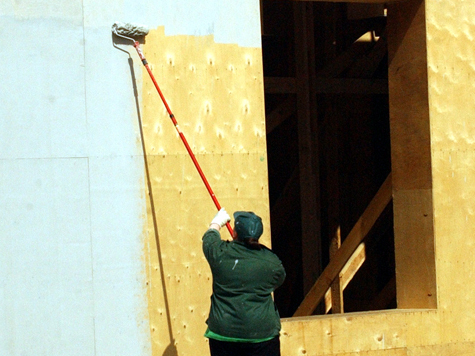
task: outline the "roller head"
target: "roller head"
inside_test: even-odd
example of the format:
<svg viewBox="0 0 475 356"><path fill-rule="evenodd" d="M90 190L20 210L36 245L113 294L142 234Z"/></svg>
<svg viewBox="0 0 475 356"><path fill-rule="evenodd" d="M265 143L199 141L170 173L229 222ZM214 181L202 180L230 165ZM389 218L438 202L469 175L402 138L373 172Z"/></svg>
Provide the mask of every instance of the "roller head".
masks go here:
<svg viewBox="0 0 475 356"><path fill-rule="evenodd" d="M149 31L147 27L139 25L129 23L125 23L117 22L113 24L112 28L112 32L119 36L134 37L144 36L148 34Z"/></svg>

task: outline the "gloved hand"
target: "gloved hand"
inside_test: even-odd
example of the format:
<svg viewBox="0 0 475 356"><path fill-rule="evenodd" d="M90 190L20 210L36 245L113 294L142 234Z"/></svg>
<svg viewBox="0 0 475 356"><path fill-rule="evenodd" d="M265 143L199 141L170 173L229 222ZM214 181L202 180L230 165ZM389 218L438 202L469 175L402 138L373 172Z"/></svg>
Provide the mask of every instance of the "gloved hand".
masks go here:
<svg viewBox="0 0 475 356"><path fill-rule="evenodd" d="M230 217L223 207L221 208L213 219L211 223L212 224L216 224L222 227L228 222L231 220Z"/></svg>

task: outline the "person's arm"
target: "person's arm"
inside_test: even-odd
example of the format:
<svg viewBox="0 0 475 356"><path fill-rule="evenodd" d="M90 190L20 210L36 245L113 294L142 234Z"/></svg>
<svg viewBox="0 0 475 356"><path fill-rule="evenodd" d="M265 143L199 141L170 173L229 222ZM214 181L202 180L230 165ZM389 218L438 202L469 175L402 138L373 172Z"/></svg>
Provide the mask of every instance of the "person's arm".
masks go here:
<svg viewBox="0 0 475 356"><path fill-rule="evenodd" d="M203 242L203 251L208 261L214 258L212 256L216 257L216 254L221 241L221 236L219 231L225 224L231 220L224 208L221 208L218 212L210 224L208 229L203 236L202 240Z"/></svg>
<svg viewBox="0 0 475 356"><path fill-rule="evenodd" d="M214 229L219 231L221 228L222 227L218 224L216 223L212 223L209 225L209 229Z"/></svg>
<svg viewBox="0 0 475 356"><path fill-rule="evenodd" d="M281 260L280 260L276 254L272 252L273 256L272 266L273 275L272 279L273 289L274 291L283 284L284 281L286 277L286 272Z"/></svg>
<svg viewBox="0 0 475 356"><path fill-rule="evenodd" d="M281 262L276 272L276 279L274 287L274 291L275 290L282 285L286 277L286 274L285 269L282 264Z"/></svg>

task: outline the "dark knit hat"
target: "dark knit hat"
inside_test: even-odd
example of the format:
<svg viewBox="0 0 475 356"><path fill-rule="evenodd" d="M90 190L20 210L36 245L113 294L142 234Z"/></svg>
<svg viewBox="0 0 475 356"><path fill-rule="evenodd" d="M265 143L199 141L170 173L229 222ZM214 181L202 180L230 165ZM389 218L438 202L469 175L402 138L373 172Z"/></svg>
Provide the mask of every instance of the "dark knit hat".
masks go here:
<svg viewBox="0 0 475 356"><path fill-rule="evenodd" d="M233 214L234 218L234 228L237 233L239 239L244 240L250 238L259 239L263 232L263 228L262 219L253 212L238 211Z"/></svg>

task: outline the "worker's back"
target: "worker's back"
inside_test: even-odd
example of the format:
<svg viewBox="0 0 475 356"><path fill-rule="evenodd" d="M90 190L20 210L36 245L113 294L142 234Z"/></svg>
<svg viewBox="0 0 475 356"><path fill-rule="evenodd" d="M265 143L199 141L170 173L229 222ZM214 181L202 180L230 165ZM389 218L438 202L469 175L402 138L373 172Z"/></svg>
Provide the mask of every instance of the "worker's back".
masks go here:
<svg viewBox="0 0 475 356"><path fill-rule="evenodd" d="M252 339L262 339L278 335L280 328L280 318L273 301L271 293L282 284L285 278L285 271L280 260L272 251L265 247L258 250L249 248L243 242L237 241L230 242L221 240L218 230L209 229L203 237L203 250L213 274L213 294L211 298L211 308L209 317L207 322L209 327L214 333L235 338Z"/></svg>

